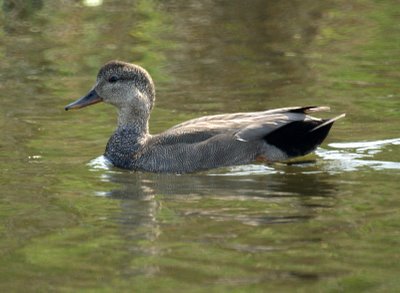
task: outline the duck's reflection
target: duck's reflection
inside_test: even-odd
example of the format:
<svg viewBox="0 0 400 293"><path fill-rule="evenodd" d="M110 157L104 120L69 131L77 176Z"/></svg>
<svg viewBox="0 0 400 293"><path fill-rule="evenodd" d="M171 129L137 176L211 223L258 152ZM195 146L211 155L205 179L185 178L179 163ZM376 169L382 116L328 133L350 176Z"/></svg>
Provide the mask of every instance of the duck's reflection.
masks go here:
<svg viewBox="0 0 400 293"><path fill-rule="evenodd" d="M304 174L297 166L279 166L261 175L248 175L232 176L232 173L210 173L183 175L157 174L134 172L107 172L102 175L103 179L117 186L104 195L120 201L120 209L114 219L118 224L120 236L123 241L123 249L132 255L123 269L123 274L130 276L137 274L152 275L163 270L160 259L171 257L171 251L174 251L184 243L190 247L200 245L215 245L242 253L243 247L249 250L273 251L291 248L286 244L278 244L267 238L256 244L247 243L248 239L240 235L241 226L257 234L258 229L262 230L271 225L297 223L307 221L316 217L321 210L334 205L336 190L330 182L330 175L319 173ZM299 231L297 235L288 235L294 239L290 243L315 241L315 236L309 239ZM149 263L149 257L156 256L157 261L153 264ZM141 264L141 260L146 260L146 265ZM232 244L239 240L240 245ZM277 205L284 208L276 210ZM263 208L256 208L259 203Z"/></svg>
<svg viewBox="0 0 400 293"><path fill-rule="evenodd" d="M278 165L273 168L263 169L266 167L259 165L251 165L250 170L244 166L243 169L231 168L227 168L219 172L211 172L179 175L173 174L168 174L133 172L124 171L116 172L109 172L102 174L102 180L107 182L116 183L120 188L111 190L104 195L118 199L143 199L156 194L174 196L191 195L206 196L204 195L222 196L226 195L233 196L253 196L272 197L289 195L296 196L318 196L322 197L331 196L335 193L336 188L331 184L334 175L328 173L313 171L315 167L312 161L305 164L293 165ZM256 168L264 172L255 172ZM244 171L248 171L246 175Z"/></svg>
<svg viewBox="0 0 400 293"><path fill-rule="evenodd" d="M306 218L313 217L316 207L330 207L335 204L334 197L337 193L337 187L333 184L335 180L334 175L326 173L315 173L304 167L282 165L270 170L264 175L248 175L232 176L232 173L208 173L181 175L167 174L156 174L136 172L111 172L103 174L103 180L116 184L117 188L111 190L104 195L121 201L121 223L131 228L145 225L156 225L158 211L162 208L162 204L170 200L184 202L191 198L205 198L217 200L244 201L282 202L282 204L289 204L293 210L287 215L293 221L293 214L303 215L299 218ZM158 232L152 236L157 237Z"/></svg>

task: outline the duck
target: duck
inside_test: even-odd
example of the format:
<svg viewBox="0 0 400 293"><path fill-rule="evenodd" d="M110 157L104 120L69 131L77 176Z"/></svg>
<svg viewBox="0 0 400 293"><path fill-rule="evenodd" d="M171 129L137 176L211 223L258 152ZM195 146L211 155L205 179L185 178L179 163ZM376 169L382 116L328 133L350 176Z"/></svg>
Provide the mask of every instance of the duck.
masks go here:
<svg viewBox="0 0 400 293"><path fill-rule="evenodd" d="M327 106L311 106L289 107L253 112L245 112L204 116L181 123L159 134L149 134L149 118L154 105L156 96L154 83L149 73L141 66L121 61L114 60L108 62L99 70L95 84L85 96L65 106L65 111L78 109L101 102L115 106L118 111L117 127L109 139L103 155L116 167L129 170L162 173L191 173L215 168L258 163L270 164L306 155L316 149L326 138L334 122L345 115L343 114L330 119L320 119L307 114L329 110Z"/></svg>

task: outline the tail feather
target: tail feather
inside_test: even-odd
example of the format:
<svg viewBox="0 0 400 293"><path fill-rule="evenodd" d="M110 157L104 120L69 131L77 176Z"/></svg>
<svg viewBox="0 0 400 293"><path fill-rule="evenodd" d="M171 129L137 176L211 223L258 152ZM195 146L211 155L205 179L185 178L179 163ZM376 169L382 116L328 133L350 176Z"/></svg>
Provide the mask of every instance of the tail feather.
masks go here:
<svg viewBox="0 0 400 293"><path fill-rule="evenodd" d="M329 124L333 124L333 122L346 116L346 114L342 114L338 116L331 119L326 120L322 123L311 130L312 131L318 130L320 128L325 126Z"/></svg>
<svg viewBox="0 0 400 293"><path fill-rule="evenodd" d="M327 136L334 122L344 116L343 113L342 115L329 119L302 121L295 121L281 127L269 134L264 138L266 142L277 147L290 157L301 156L305 155L315 150L323 141Z"/></svg>

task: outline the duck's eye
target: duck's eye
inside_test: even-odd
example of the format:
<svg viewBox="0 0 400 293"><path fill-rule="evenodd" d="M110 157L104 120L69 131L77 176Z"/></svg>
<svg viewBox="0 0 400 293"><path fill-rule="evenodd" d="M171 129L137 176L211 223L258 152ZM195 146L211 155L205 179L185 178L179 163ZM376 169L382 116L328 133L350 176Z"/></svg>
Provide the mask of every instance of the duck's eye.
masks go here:
<svg viewBox="0 0 400 293"><path fill-rule="evenodd" d="M112 76L107 80L111 83L114 83L118 81L118 77L114 75Z"/></svg>

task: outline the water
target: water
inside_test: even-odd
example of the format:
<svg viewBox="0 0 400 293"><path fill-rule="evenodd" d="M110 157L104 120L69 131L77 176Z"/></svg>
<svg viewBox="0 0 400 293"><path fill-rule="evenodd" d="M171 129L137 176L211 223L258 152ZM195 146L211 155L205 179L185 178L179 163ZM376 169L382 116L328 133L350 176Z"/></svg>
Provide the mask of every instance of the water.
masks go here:
<svg viewBox="0 0 400 293"><path fill-rule="evenodd" d="M296 1L290 4L274 1L48 1L17 1L3 0L1 13L0 72L1 117L0 170L0 292L38 291L155 292L280 292L285 291L308 292L399 292L399 235L400 113L399 79L400 47L399 7L397 1ZM155 133L188 119L204 115L240 111L251 111L294 105L329 105L333 109L323 117L333 117L346 111L347 117L336 122L326 142L313 154L286 164L239 166L186 175L135 173L113 168L101 156L108 138L115 126L115 109L101 104L72 112L65 112L62 107L89 91L100 65L111 59L119 59L140 64L149 70L157 85L157 102L151 118L151 131Z"/></svg>

